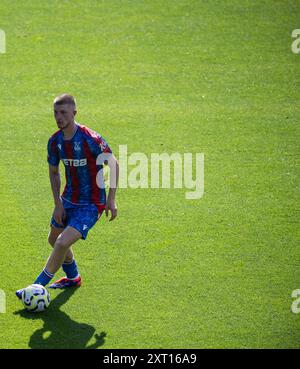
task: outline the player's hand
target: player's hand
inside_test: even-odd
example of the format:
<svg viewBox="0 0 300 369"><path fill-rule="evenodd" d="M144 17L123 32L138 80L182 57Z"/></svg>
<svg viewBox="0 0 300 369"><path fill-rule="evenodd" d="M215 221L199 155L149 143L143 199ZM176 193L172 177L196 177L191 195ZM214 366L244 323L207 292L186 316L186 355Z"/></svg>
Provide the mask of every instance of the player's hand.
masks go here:
<svg viewBox="0 0 300 369"><path fill-rule="evenodd" d="M105 210L106 217L108 217L109 213L110 210L111 212L111 218L108 220L110 221L114 220L117 216L117 208L115 202L115 200L108 197L106 205Z"/></svg>
<svg viewBox="0 0 300 369"><path fill-rule="evenodd" d="M53 217L55 221L59 224L63 226L64 225L63 222L65 218L66 214L65 215L65 210L63 206L62 202L56 204L53 213Z"/></svg>

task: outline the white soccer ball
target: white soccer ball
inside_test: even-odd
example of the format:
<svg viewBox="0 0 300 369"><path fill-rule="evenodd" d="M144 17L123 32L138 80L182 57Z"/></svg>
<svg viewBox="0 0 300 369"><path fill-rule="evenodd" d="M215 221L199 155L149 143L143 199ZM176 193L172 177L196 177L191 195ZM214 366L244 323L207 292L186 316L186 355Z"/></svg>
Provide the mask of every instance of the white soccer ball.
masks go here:
<svg viewBox="0 0 300 369"><path fill-rule="evenodd" d="M25 308L30 311L33 312L40 312L46 310L50 303L50 295L47 289L43 286L39 284L32 284L25 288L22 292L22 302Z"/></svg>

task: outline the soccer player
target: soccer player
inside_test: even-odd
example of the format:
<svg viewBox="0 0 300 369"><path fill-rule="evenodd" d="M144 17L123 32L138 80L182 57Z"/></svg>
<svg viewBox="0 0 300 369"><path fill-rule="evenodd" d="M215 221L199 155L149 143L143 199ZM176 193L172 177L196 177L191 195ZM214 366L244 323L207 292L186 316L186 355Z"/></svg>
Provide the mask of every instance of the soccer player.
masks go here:
<svg viewBox="0 0 300 369"><path fill-rule="evenodd" d="M80 239L85 240L89 230L93 227L104 211L107 217L111 211L110 222L117 217L117 208L115 202L115 197L118 180L119 168L118 163L107 143L101 135L75 121L76 109L76 103L73 96L64 93L54 99L54 116L59 130L51 136L48 142L48 153L49 175L54 202L54 209L51 221L48 241L53 248L52 252L44 268L33 283L46 286L61 266L66 275L49 286L51 288L66 288L74 286L80 286L82 282L73 253L72 245ZM103 164L108 164L110 171L110 186L107 198L103 176ZM66 185L61 196L60 194L61 182L59 168L59 161L62 161L65 167ZM21 298L23 289L16 291L16 295Z"/></svg>

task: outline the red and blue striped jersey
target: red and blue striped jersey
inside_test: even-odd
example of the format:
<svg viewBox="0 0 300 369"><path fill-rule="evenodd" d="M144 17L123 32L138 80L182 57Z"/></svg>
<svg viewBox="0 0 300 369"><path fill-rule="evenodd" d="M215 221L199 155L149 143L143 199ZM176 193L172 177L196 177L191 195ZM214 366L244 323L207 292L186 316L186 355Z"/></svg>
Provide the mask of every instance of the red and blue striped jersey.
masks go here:
<svg viewBox="0 0 300 369"><path fill-rule="evenodd" d="M74 204L84 205L92 203L96 205L99 212L105 208L106 198L105 186L98 183L104 183L103 174L103 165L96 162L98 157L101 153L113 153L105 140L101 135L85 126L80 124L76 124L77 129L73 137L69 140L64 140L63 132L60 130L53 134L48 141L48 164L58 167L60 160L64 163L65 168L66 184L61 197Z"/></svg>

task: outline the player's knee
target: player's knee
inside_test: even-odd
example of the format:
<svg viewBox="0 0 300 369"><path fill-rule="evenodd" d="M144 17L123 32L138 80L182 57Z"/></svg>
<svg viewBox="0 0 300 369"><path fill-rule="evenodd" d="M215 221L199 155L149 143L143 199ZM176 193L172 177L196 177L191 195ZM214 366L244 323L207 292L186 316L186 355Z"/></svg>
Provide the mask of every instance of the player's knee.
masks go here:
<svg viewBox="0 0 300 369"><path fill-rule="evenodd" d="M62 249L67 249L65 250L69 249L70 245L69 244L64 238L60 237L58 237L58 238L55 242L54 247L56 247Z"/></svg>
<svg viewBox="0 0 300 369"><path fill-rule="evenodd" d="M55 237L54 237L50 234L49 233L48 239L48 243L53 247L55 243L56 239Z"/></svg>

